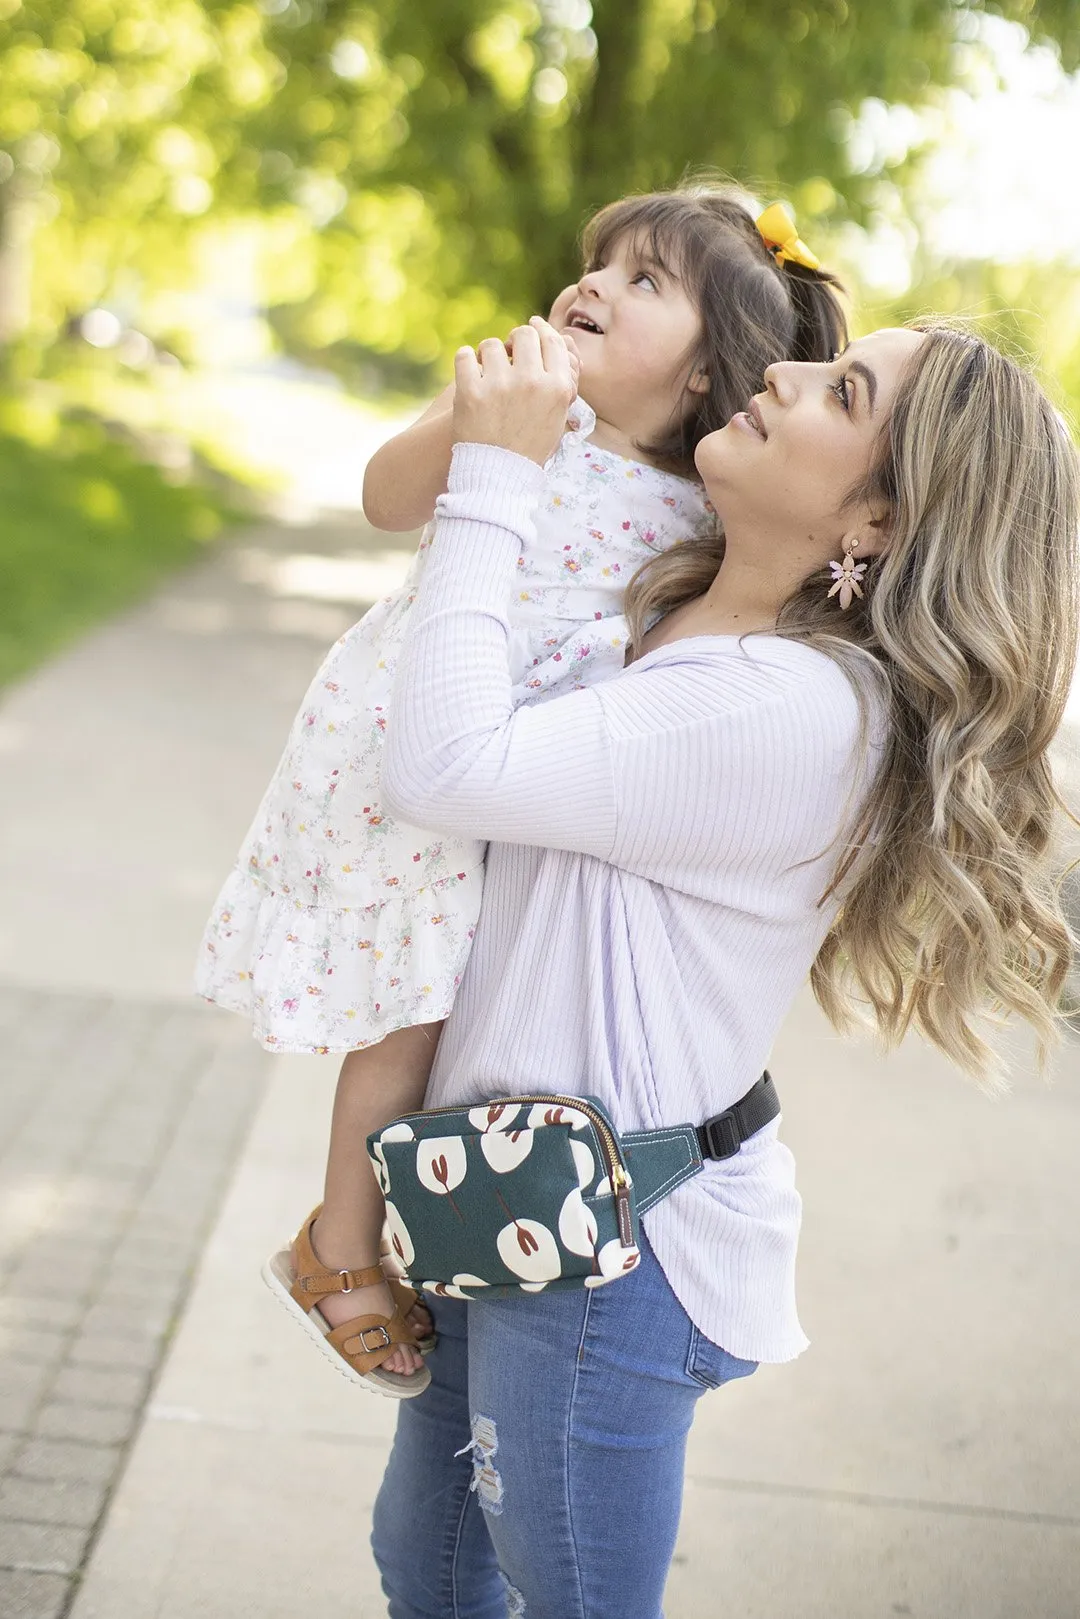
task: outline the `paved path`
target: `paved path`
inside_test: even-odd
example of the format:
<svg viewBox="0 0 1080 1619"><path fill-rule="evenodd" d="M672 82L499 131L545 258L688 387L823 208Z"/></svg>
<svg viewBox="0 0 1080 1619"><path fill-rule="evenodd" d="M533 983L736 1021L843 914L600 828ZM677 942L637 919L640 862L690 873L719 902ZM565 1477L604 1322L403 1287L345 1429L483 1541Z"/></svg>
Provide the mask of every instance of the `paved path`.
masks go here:
<svg viewBox="0 0 1080 1619"><path fill-rule="evenodd" d="M0 1263L0 1614L61 1615L133 1434L263 1084L257 1049L198 1008L80 993L35 992L0 988L3 1085L0 1091Z"/></svg>
<svg viewBox="0 0 1080 1619"><path fill-rule="evenodd" d="M197 1005L187 993L192 957L203 918L274 760L298 697L324 648L392 578L401 561L355 520L311 532L281 528L256 529L7 695L0 709L0 1614L6 1619L50 1619L64 1613L134 1436L272 1066L234 1019Z"/></svg>
<svg viewBox="0 0 1080 1619"><path fill-rule="evenodd" d="M260 1259L315 1197L334 1068L319 1059L262 1058L237 1022L186 1000L192 944L318 654L395 565L381 541L352 526L251 534L12 693L0 712L0 1208L0 1614L16 1619L297 1619L317 1606L359 1619L386 1619L365 1537L394 1407L356 1392L316 1358L255 1280ZM988 1103L916 1045L883 1064L868 1046L838 1041L807 1001L791 1015L775 1054L807 1209L800 1296L813 1351L703 1401L691 1440L684 1521L667 1601L668 1619L1074 1619L1080 1608L1080 1314L1080 1179L1074 1171L1080 1112L1076 1045L1064 1048L1053 1090L1037 1085L1021 1049L1015 1097Z"/></svg>

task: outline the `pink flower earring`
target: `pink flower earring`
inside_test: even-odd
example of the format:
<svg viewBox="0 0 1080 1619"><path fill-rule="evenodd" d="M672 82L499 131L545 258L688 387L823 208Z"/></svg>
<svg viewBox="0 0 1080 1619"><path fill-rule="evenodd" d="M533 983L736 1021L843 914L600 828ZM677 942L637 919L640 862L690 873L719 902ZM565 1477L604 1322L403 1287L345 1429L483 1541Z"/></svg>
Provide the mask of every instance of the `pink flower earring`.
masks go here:
<svg viewBox="0 0 1080 1619"><path fill-rule="evenodd" d="M839 595L839 607L844 611L849 607L854 596L863 597L860 582L866 571L868 564L864 562L855 563L854 551L858 541L850 536L844 541L844 556L842 562L831 561L829 565L834 581L826 599Z"/></svg>

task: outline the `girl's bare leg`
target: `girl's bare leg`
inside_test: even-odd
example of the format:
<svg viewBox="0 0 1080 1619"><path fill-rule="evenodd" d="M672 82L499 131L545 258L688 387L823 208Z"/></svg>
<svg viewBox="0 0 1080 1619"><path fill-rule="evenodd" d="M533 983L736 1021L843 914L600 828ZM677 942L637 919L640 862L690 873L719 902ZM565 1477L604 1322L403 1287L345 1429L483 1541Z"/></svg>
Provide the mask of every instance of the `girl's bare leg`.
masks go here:
<svg viewBox="0 0 1080 1619"><path fill-rule="evenodd" d="M334 1105L322 1211L311 1234L318 1261L329 1269L358 1269L379 1263L380 1239L384 1221L384 1202L367 1154L366 1136L399 1115L421 1108L441 1025L433 1022L396 1031L377 1044L347 1054L341 1068ZM327 1297L318 1307L332 1327L366 1314L392 1315L394 1306L388 1286L377 1285ZM407 1375L423 1363L418 1350L399 1345L383 1364L387 1370Z"/></svg>

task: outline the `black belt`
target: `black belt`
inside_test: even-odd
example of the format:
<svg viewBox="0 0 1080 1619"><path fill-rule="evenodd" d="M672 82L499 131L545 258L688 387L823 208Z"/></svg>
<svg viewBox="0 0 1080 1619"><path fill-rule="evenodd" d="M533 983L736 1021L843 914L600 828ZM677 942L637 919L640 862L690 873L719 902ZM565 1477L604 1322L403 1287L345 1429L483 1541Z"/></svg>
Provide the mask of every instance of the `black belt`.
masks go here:
<svg viewBox="0 0 1080 1619"><path fill-rule="evenodd" d="M649 1131L621 1133L624 1160L632 1176L638 1213L643 1214L684 1181L701 1171L704 1161L727 1159L737 1154L743 1144L780 1114L780 1103L771 1076L766 1072L738 1102L698 1127L688 1123Z"/></svg>
<svg viewBox="0 0 1080 1619"><path fill-rule="evenodd" d="M767 1070L741 1099L723 1112L711 1118L695 1129L702 1158L720 1160L736 1155L743 1144L780 1113L781 1106L775 1085Z"/></svg>

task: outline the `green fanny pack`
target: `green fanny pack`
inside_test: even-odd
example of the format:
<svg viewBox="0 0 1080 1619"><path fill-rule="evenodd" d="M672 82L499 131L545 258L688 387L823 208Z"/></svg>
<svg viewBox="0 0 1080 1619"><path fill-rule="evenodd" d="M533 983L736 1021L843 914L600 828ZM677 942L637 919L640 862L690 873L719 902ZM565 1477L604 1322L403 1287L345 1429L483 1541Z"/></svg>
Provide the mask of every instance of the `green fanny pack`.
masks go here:
<svg viewBox="0 0 1080 1619"><path fill-rule="evenodd" d="M704 1160L729 1158L781 1110L774 1085L766 1072L737 1104L703 1124L619 1134L602 1104L593 1098L545 1094L501 1097L466 1108L440 1108L399 1117L368 1137L368 1152L384 1196L391 1243L414 1288L463 1299L603 1285L632 1271L639 1263L640 1216L702 1168Z"/></svg>

